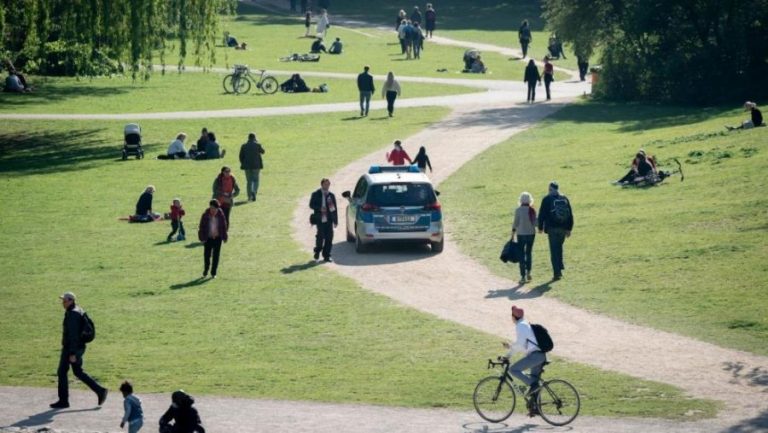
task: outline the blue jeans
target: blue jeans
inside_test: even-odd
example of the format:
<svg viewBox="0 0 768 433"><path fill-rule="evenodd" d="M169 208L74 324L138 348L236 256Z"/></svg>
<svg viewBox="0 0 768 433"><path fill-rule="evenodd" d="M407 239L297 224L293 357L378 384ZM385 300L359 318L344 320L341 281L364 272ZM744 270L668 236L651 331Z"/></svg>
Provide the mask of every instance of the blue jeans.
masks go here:
<svg viewBox="0 0 768 433"><path fill-rule="evenodd" d="M360 105L361 115L367 115L369 111L371 96L372 98L372 92L370 91L360 91Z"/></svg>
<svg viewBox="0 0 768 433"><path fill-rule="evenodd" d="M519 263L521 277L525 277L527 273L530 274L532 266L532 249L534 244L535 238L535 234L531 235L517 235L517 242L520 248L521 254L521 259Z"/></svg>
<svg viewBox="0 0 768 433"><path fill-rule="evenodd" d="M542 369L542 365L546 360L546 355L540 351L533 351L510 366L509 373L516 378L530 387L538 381L540 377ZM527 375L522 372L527 369L530 369L531 374Z"/></svg>
<svg viewBox="0 0 768 433"><path fill-rule="evenodd" d="M558 277L562 275L562 270L564 270L564 258L563 247L566 237L566 230L562 228L549 228L547 231L549 243L551 263L552 265L554 276Z"/></svg>
<svg viewBox="0 0 768 433"><path fill-rule="evenodd" d="M258 193L260 169L245 169L244 171L245 173L247 189L248 197L255 199L256 194Z"/></svg>
<svg viewBox="0 0 768 433"><path fill-rule="evenodd" d="M129 425L128 426L128 433L137 433L142 428L143 424L143 420L138 420L127 424Z"/></svg>

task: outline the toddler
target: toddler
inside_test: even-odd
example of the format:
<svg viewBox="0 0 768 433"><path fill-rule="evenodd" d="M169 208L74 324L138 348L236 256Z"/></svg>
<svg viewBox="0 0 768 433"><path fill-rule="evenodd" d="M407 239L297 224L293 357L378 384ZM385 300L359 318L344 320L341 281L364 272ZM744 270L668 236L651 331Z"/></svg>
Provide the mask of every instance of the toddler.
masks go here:
<svg viewBox="0 0 768 433"><path fill-rule="evenodd" d="M131 382L125 381L120 385L120 390L124 397L124 406L125 414L120 424L120 428L124 428L125 424L128 423L128 433L135 433L139 431L143 425L143 413L141 401L138 397L133 394L133 388Z"/></svg>
<svg viewBox="0 0 768 433"><path fill-rule="evenodd" d="M185 214L185 212L183 208L179 198L175 198L172 203L170 210L171 210L170 215L172 229L171 233L167 236L167 242L171 242L174 234L178 231L177 241L181 241L185 240L185 230L183 225L182 218Z"/></svg>

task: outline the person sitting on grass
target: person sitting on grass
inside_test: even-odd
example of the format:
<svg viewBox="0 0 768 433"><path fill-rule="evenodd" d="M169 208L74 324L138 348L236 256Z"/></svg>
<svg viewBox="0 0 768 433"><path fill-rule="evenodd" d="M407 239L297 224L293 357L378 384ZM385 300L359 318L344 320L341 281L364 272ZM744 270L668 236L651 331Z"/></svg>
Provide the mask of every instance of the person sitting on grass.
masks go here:
<svg viewBox="0 0 768 433"><path fill-rule="evenodd" d="M657 169L655 163L654 157L647 157L644 150L640 148L632 162L631 168L625 176L613 183L621 186L635 182L639 179L643 179L652 174L656 173Z"/></svg>
<svg viewBox="0 0 768 433"><path fill-rule="evenodd" d="M322 38L318 38L312 43L311 47L310 52L316 54L321 52L326 53L327 53L326 47L324 46Z"/></svg>
<svg viewBox="0 0 768 433"><path fill-rule="evenodd" d="M328 51L329 54L340 54L342 53L343 45L339 38L337 37L330 47Z"/></svg>
<svg viewBox="0 0 768 433"><path fill-rule="evenodd" d="M484 64L482 60L480 55L479 54L472 64L470 71L472 73L486 73L487 69Z"/></svg>
<svg viewBox="0 0 768 433"><path fill-rule="evenodd" d="M183 159L187 157L187 153L184 146L184 142L187 136L184 132L178 134L176 138L169 146L165 155L159 155L157 159Z"/></svg>
<svg viewBox="0 0 768 433"><path fill-rule="evenodd" d="M193 407L194 403L194 399L188 394L181 389L172 393L172 404L160 419L160 433L205 433L198 411Z"/></svg>
<svg viewBox="0 0 768 433"><path fill-rule="evenodd" d="M135 214L128 219L132 222L150 222L162 218L159 214L152 212L152 207L153 195L156 190L153 185L148 185L137 201L135 209Z"/></svg>
<svg viewBox="0 0 768 433"><path fill-rule="evenodd" d="M745 111L749 110L751 113L751 119L745 121L739 126L735 127L729 126L725 127L730 131L738 129L750 129L756 127L764 126L763 117L761 111L757 108L756 103L750 101L746 101L744 105Z"/></svg>
<svg viewBox="0 0 768 433"><path fill-rule="evenodd" d="M216 159L223 158L226 152L225 150L221 150L219 143L216 140L216 135L212 132L208 132L208 140L206 144L204 156L205 157L201 159Z"/></svg>
<svg viewBox="0 0 768 433"><path fill-rule="evenodd" d="M288 93L298 93L309 92L310 90L306 83L300 76L301 75L297 73L292 75L289 79L280 85L281 91Z"/></svg>
<svg viewBox="0 0 768 433"><path fill-rule="evenodd" d="M26 93L32 90L26 87L20 75L14 70L10 68L9 74L5 82L4 92L13 93Z"/></svg>

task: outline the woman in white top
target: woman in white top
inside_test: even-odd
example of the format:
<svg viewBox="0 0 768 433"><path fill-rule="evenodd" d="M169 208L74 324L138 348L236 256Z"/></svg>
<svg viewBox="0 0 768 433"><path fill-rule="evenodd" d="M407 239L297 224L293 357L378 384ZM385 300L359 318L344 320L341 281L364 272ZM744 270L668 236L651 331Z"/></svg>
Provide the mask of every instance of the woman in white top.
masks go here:
<svg viewBox="0 0 768 433"><path fill-rule="evenodd" d="M519 206L514 212L514 218L512 228L512 236L513 240L517 235L517 242L521 251L521 259L519 262L521 279L519 283L523 284L532 280L531 274L532 258L532 250L535 239L537 217L536 211L533 207L533 198L529 192L524 192L520 194L519 202Z"/></svg>
<svg viewBox="0 0 768 433"><path fill-rule="evenodd" d="M184 132L178 134L176 138L169 146L167 152L168 157L172 159L177 158L185 158L187 154L186 150L184 146L184 142L187 136Z"/></svg>
<svg viewBox="0 0 768 433"><path fill-rule="evenodd" d="M324 8L317 22L316 32L318 38L325 38L327 31L330 26L329 19L327 12Z"/></svg>
<svg viewBox="0 0 768 433"><path fill-rule="evenodd" d="M395 80L393 72L390 71L387 76L386 80L382 88L382 97L386 98L387 102L387 109L390 117L394 116L393 115L395 99L399 96L401 92L401 88L397 80Z"/></svg>

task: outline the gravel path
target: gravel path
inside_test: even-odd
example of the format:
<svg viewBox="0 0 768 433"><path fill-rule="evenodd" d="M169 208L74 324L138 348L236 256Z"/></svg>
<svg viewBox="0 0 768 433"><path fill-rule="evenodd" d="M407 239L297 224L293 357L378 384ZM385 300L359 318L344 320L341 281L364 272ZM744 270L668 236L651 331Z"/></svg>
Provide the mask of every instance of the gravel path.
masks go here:
<svg viewBox="0 0 768 433"><path fill-rule="evenodd" d="M749 432L768 431L768 358L723 348L680 336L633 325L590 313L543 296L548 290L567 290L567 279L553 284L536 281L536 287L521 287L509 280L498 277L459 251L451 237L449 219L445 252L435 255L421 249L384 248L366 255L357 255L350 244L343 242L345 223L340 221L331 269L358 281L362 287L386 295L406 305L508 339L511 328L507 311L511 302L524 305L530 317L543 321L557 338L556 355L609 370L676 385L694 396L724 401L728 407L717 419L698 422L676 422L648 419L580 418L566 430L577 432ZM535 419L514 416L502 425L483 424L473 412L396 408L361 405L241 399L200 396L197 402L208 431L279 432L311 431L316 432L512 432L556 430ZM495 88L481 95L460 95L443 98L416 98L457 108L448 117L404 141L406 149L414 152L419 145L427 146L436 169L431 178L438 184L482 151L522 131L562 107L562 103L585 92L585 86L577 82L561 82L553 91L561 102L526 105L511 102L523 100L524 88ZM74 392L72 409L56 412L45 410L55 396L55 389L0 387L0 432L45 426L72 433L117 431L122 408L119 395L113 394L102 409L94 409L92 393ZM183 113L152 113L160 118L248 116L358 110L356 103L262 109ZM382 143L382 149L345 167L331 177L334 191L349 189L370 164L381 163L390 143ZM306 224L308 196L298 201L293 222L295 237L309 253L313 242L313 229ZM169 402L169 395L143 395L148 431L155 429L154 424Z"/></svg>

